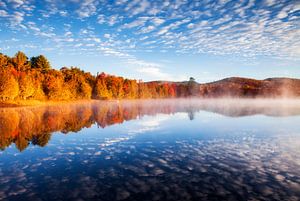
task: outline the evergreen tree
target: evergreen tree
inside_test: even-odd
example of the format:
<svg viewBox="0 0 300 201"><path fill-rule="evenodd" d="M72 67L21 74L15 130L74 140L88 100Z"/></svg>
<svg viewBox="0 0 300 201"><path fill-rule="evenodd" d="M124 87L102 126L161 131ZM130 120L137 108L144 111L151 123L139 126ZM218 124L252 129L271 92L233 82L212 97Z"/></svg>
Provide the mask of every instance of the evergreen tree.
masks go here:
<svg viewBox="0 0 300 201"><path fill-rule="evenodd" d="M44 70L44 71L52 69L51 68L51 66L49 62L45 56L41 55L40 55L36 57L32 57L31 60L31 67L34 68Z"/></svg>

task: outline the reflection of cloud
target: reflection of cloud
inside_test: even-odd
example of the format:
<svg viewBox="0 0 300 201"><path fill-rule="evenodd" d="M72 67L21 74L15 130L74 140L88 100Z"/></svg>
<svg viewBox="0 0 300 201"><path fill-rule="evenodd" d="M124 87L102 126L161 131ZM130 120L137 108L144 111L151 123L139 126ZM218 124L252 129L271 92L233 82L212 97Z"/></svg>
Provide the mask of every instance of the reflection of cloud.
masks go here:
<svg viewBox="0 0 300 201"><path fill-rule="evenodd" d="M141 122L138 122L136 127L133 129L128 131L128 134L138 134L147 132L155 130L158 130L163 122L164 121L168 120L170 117L168 115L164 115L160 114L161 115L156 115L155 118L154 118L147 120L141 120ZM140 128L138 127L141 126Z"/></svg>
<svg viewBox="0 0 300 201"><path fill-rule="evenodd" d="M0 188L0 199L11 200L16 196L21 196L32 200L45 199L55 195L55 199L84 200L91 200L96 197L103 197L107 200L127 199L131 200L137 196L147 195L143 200L184 200L191 198L198 200L208 200L214 195L220 200L272 200L279 198L291 200L299 195L300 186L299 181L300 156L299 147L300 137L298 133L268 137L257 137L252 133L242 133L238 129L239 135L233 138L227 138L217 137L210 140L190 139L188 135L186 138L167 141L161 138L158 131L155 139L143 141L130 140L125 143L118 143L118 139L102 139L100 134L93 138L76 138L59 141L49 149L34 149L22 155L22 159L7 155L8 159L5 163L1 161L0 184L7 187ZM167 114L142 118L136 127L159 129L162 124L170 118ZM101 147L101 151L94 151L99 149L98 145L101 140L111 142L110 146ZM63 173L63 176L52 170L57 170ZM45 188L52 190L40 192ZM72 152L77 154L67 155ZM184 117L180 114L180 118Z"/></svg>

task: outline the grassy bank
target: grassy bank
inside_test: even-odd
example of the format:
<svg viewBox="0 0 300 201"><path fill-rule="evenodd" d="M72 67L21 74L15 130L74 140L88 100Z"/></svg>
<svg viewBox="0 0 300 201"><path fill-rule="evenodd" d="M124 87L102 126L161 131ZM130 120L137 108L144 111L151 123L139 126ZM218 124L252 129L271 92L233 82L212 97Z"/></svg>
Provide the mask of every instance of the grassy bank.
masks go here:
<svg viewBox="0 0 300 201"><path fill-rule="evenodd" d="M94 102L98 100L77 100L59 101L54 101L46 100L48 101L30 100L15 100L13 101L0 101L0 108L7 107L16 107L33 106L40 106L64 104L79 103L83 103Z"/></svg>

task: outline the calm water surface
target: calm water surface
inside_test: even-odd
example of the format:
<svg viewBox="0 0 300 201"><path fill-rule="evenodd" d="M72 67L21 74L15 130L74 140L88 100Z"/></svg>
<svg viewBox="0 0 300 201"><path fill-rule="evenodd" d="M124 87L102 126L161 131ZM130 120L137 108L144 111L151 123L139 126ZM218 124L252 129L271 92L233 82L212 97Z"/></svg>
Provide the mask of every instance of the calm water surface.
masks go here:
<svg viewBox="0 0 300 201"><path fill-rule="evenodd" d="M300 101L288 100L283 101L259 100L254 101L246 100L164 100L160 101L145 101L109 102L101 101L92 103L42 107L0 108L0 187L0 200L138 200L271 200L300 200Z"/></svg>

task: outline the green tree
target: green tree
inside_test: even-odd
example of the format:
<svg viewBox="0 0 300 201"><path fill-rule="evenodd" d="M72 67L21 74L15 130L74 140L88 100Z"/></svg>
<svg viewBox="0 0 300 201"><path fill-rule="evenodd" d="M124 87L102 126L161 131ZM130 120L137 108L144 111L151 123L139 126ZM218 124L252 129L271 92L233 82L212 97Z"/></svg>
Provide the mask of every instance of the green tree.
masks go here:
<svg viewBox="0 0 300 201"><path fill-rule="evenodd" d="M31 67L34 68L44 70L44 71L52 69L51 68L51 67L50 63L45 56L41 55L40 55L36 57L32 57L31 60Z"/></svg>
<svg viewBox="0 0 300 201"><path fill-rule="evenodd" d="M194 78L192 77L191 76L188 82L188 94L189 96L193 96L198 95L197 92L198 91L200 90L197 90L197 84Z"/></svg>

